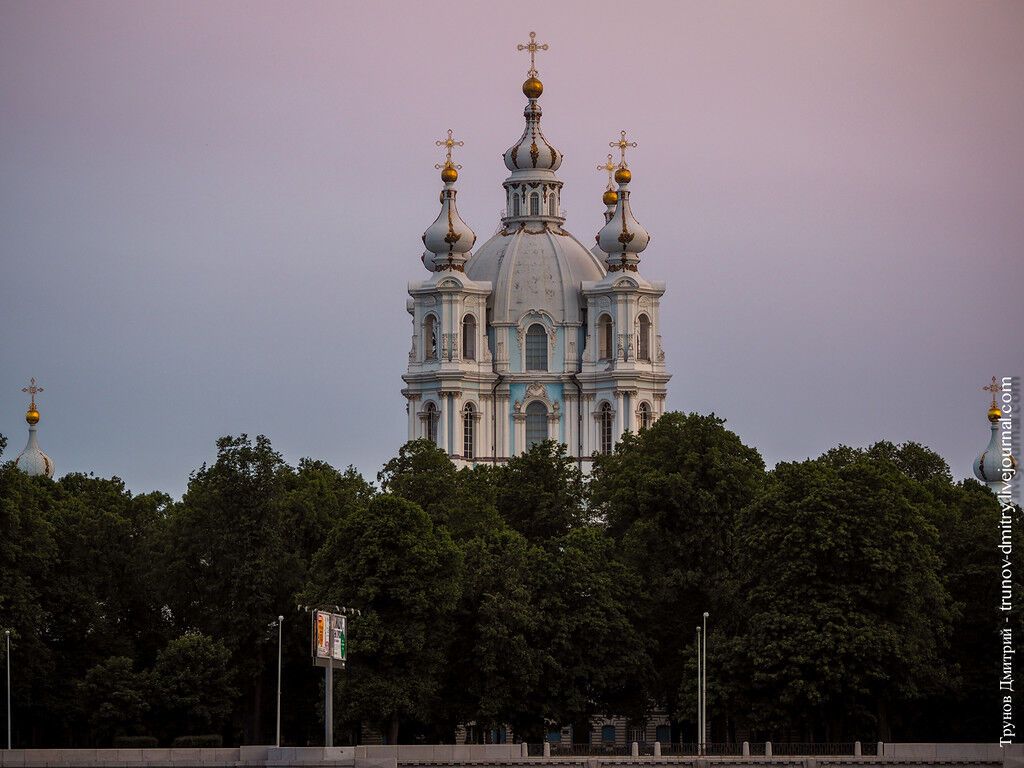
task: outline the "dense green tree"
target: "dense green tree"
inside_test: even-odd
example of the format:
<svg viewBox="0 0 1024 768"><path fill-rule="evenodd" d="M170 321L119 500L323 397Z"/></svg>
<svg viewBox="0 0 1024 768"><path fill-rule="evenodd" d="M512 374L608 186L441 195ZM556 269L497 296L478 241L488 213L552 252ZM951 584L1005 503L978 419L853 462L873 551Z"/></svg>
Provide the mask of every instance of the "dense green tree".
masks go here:
<svg viewBox="0 0 1024 768"><path fill-rule="evenodd" d="M17 672L12 678L12 702L19 716L14 719L15 743L32 744L47 740L48 711L57 703L53 694L54 670L56 663L48 629L53 621L48 578L55 566L58 556L53 526L50 520L54 499L54 482L42 477L28 477L8 461L0 469L0 630L11 631L11 650ZM0 643L0 657L6 665L6 643Z"/></svg>
<svg viewBox="0 0 1024 768"><path fill-rule="evenodd" d="M525 453L513 457L495 470L496 501L497 511L509 526L534 543L564 535L585 520L585 487L576 461L569 457L564 444L549 440L532 445Z"/></svg>
<svg viewBox="0 0 1024 768"><path fill-rule="evenodd" d="M510 723L516 733L540 732L547 703L542 686L545 671L554 667L554 660L545 644L547 615L537 605L547 566L545 551L529 543L521 534L500 525L463 544L465 565L461 596L451 624L453 628L447 663L444 701L448 727L453 731L455 724L472 722L482 729L498 728Z"/></svg>
<svg viewBox="0 0 1024 768"><path fill-rule="evenodd" d="M75 684L75 702L81 718L88 723L92 743L99 746L110 746L115 737L127 735L138 735L144 731L144 720L154 696L149 677L135 670L132 659L124 656L115 656L104 660L87 671L85 676Z"/></svg>
<svg viewBox="0 0 1024 768"><path fill-rule="evenodd" d="M156 699L155 707L158 726L166 739L184 735L218 734L224 731L238 693L233 684L234 673L231 662L231 653L225 644L200 633L186 633L170 642L158 655L153 669L151 685Z"/></svg>
<svg viewBox="0 0 1024 768"><path fill-rule="evenodd" d="M951 603L939 573L938 536L919 488L893 461L882 455L841 450L814 461L778 465L764 494L742 512L739 526L747 624L740 648L747 663L754 724L777 733L834 741L872 734L888 740L890 711L916 703L943 684L947 666L943 663L951 618Z"/></svg>
<svg viewBox="0 0 1024 768"><path fill-rule="evenodd" d="M350 672L340 698L350 718L368 720L384 729L392 743L396 742L401 721L428 721L440 705L439 701L451 616L460 594L462 555L445 530L434 525L430 516L417 505L394 496L384 495L375 497L367 506L340 520L314 559L306 601L312 604L335 603L358 606L364 615L351 623Z"/></svg>
<svg viewBox="0 0 1024 768"><path fill-rule="evenodd" d="M717 638L733 633L739 625L741 615L735 565L736 516L741 509L756 499L764 483L764 463L756 450L743 444L738 436L724 427L724 420L712 415L669 413L638 434L626 434L612 455L596 456L590 488L593 513L603 520L611 537L617 542L624 562L643 576L636 600L637 620L657 675L650 679L649 696L685 720L694 709L693 633L704 611L710 611ZM730 696L718 695L716 702L726 701ZM723 648L718 641L712 647Z"/></svg>
<svg viewBox="0 0 1024 768"><path fill-rule="evenodd" d="M544 701L546 715L558 722L576 724L589 732L588 719L595 714L624 714L642 718L650 703L646 697L650 684L652 668L637 609L642 589L640 577L636 570L622 561L616 542L597 526L588 525L573 529L555 541L547 556L547 572L537 599L544 621L545 650Z"/></svg>
<svg viewBox="0 0 1024 768"><path fill-rule="evenodd" d="M443 526L457 539L470 538L480 532L499 527L501 523L495 508L494 472L488 467L457 470L447 454L431 441L421 438L404 444L397 455L386 463L378 475L382 491L417 504L430 516L435 525Z"/></svg>
<svg viewBox="0 0 1024 768"><path fill-rule="evenodd" d="M263 435L253 441L243 435L218 439L217 461L194 472L182 501L171 511L165 543L165 596L179 631L195 629L223 641L231 652L245 704L236 712L245 741L258 742L263 739L264 691L271 684L271 659L276 660L276 637L265 631L269 621L294 609L295 597L305 578L302 554L294 549L294 541L305 538L305 521L299 522L301 503L285 504L285 497L295 474Z"/></svg>

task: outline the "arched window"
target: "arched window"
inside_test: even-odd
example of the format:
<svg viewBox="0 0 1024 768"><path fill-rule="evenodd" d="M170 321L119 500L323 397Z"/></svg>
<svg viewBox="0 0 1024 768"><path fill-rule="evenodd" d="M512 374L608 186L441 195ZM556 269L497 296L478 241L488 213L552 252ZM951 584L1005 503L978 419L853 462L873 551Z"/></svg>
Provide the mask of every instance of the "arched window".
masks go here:
<svg viewBox="0 0 1024 768"><path fill-rule="evenodd" d="M520 217L520 197L518 193L513 194L513 217Z"/></svg>
<svg viewBox="0 0 1024 768"><path fill-rule="evenodd" d="M473 315L467 314L464 318L462 326L462 357L467 360L475 360L476 336L476 321Z"/></svg>
<svg viewBox="0 0 1024 768"><path fill-rule="evenodd" d="M638 356L638 360L650 361L650 346L651 324L647 314L641 314L639 318L639 323Z"/></svg>
<svg viewBox="0 0 1024 768"><path fill-rule="evenodd" d="M436 318L432 315L427 315L424 324L424 348L425 352L424 356L426 360L432 360L437 359L437 343Z"/></svg>
<svg viewBox="0 0 1024 768"><path fill-rule="evenodd" d="M466 403L463 412L463 454L465 459L473 459L475 456L475 410L472 403Z"/></svg>
<svg viewBox="0 0 1024 768"><path fill-rule="evenodd" d="M526 448L528 449L535 444L548 439L547 416L547 409L545 405L537 400L529 404L526 409Z"/></svg>
<svg viewBox="0 0 1024 768"><path fill-rule="evenodd" d="M425 437L433 443L437 444L437 434L438 414L436 405L432 402L427 402L424 409L425 415Z"/></svg>
<svg viewBox="0 0 1024 768"><path fill-rule="evenodd" d="M553 217L557 216L556 202L557 203L555 195L551 194L548 199L549 215Z"/></svg>
<svg viewBox="0 0 1024 768"><path fill-rule="evenodd" d="M606 401L601 404L599 412L600 446L601 453L608 454L612 453L613 439L613 416L610 404Z"/></svg>
<svg viewBox="0 0 1024 768"><path fill-rule="evenodd" d="M604 314L599 318L598 325L598 331L599 337L598 341L599 351L599 359L605 360L610 359L613 355L613 330L611 318L608 314Z"/></svg>
<svg viewBox="0 0 1024 768"><path fill-rule="evenodd" d="M548 371L547 350L547 333L545 327L537 322L529 327L526 336L526 371Z"/></svg>
<svg viewBox="0 0 1024 768"><path fill-rule="evenodd" d="M530 214L533 216L540 216L540 198L539 193L532 193L530 196Z"/></svg>
<svg viewBox="0 0 1024 768"><path fill-rule="evenodd" d="M643 430L649 428L652 422L651 417L652 416L650 407L647 402L642 402L639 407L639 429Z"/></svg>

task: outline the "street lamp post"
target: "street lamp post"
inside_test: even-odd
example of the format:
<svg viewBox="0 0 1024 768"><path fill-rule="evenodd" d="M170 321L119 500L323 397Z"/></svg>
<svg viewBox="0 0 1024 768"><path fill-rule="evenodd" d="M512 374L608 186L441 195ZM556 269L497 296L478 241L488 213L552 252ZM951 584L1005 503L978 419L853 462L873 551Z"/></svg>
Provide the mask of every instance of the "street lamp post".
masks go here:
<svg viewBox="0 0 1024 768"><path fill-rule="evenodd" d="M7 749L12 750L11 700L11 684L10 669L11 665L10 642L10 630L5 630L6 644L6 677L7 699Z"/></svg>
<svg viewBox="0 0 1024 768"><path fill-rule="evenodd" d="M697 684L696 688L697 694L697 749L699 755L702 739L702 706L701 683L702 678L701 653L701 626L696 626L696 646L697 668Z"/></svg>
<svg viewBox="0 0 1024 768"><path fill-rule="evenodd" d="M702 659L702 672L703 676L702 680L701 703L702 708L701 719L702 728L701 737L701 743L705 745L707 736L707 714L706 710L707 696L707 667L706 658L708 641L707 630L707 621L709 614L706 610L703 614L703 627L702 634L703 638Z"/></svg>
<svg viewBox="0 0 1024 768"><path fill-rule="evenodd" d="M283 623L284 615L279 615L277 621L279 633L278 664L277 704L276 713L276 746L281 747L281 705L282 683L282 653Z"/></svg>

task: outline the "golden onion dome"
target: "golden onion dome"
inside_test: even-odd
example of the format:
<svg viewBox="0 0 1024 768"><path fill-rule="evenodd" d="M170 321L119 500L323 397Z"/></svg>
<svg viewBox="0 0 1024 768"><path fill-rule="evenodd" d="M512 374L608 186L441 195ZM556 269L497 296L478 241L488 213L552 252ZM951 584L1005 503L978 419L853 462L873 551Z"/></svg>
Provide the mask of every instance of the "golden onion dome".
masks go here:
<svg viewBox="0 0 1024 768"><path fill-rule="evenodd" d="M602 200L606 206L611 206L616 204L618 197L617 192L612 189L608 189L604 192Z"/></svg>
<svg viewBox="0 0 1024 768"><path fill-rule="evenodd" d="M615 172L614 178L617 183L622 184L628 184L631 180L631 171L627 168L623 167L619 167Z"/></svg>
<svg viewBox="0 0 1024 768"><path fill-rule="evenodd" d="M543 83L537 78L532 76L523 83L522 89L524 94L530 99L536 99L540 97L543 92Z"/></svg>
<svg viewBox="0 0 1024 768"><path fill-rule="evenodd" d="M40 419L40 413L35 407L31 407L26 413L25 419L28 424L33 425L37 424Z"/></svg>
<svg viewBox="0 0 1024 768"><path fill-rule="evenodd" d="M993 404L988 413L988 420L993 423L999 421L1002 417L1002 413L1000 409Z"/></svg>
<svg viewBox="0 0 1024 768"><path fill-rule="evenodd" d="M458 178L458 173L456 168L452 164L448 163L443 168L441 172L441 178L444 183L454 183Z"/></svg>

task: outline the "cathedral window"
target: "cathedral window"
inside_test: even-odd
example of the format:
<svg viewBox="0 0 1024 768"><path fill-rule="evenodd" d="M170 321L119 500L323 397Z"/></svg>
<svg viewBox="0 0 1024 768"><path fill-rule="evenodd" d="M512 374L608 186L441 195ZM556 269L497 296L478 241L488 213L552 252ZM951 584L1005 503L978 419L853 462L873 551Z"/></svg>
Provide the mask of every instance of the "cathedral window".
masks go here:
<svg viewBox="0 0 1024 768"><path fill-rule="evenodd" d="M475 410L472 403L467 403L463 410L463 452L464 458L469 459L475 458Z"/></svg>
<svg viewBox="0 0 1024 768"><path fill-rule="evenodd" d="M425 406L424 410L425 416L425 432L424 436L433 443L437 443L438 414L436 405L432 402L428 402Z"/></svg>
<svg viewBox="0 0 1024 768"><path fill-rule="evenodd" d="M530 216L540 216L540 198L539 193L532 193L530 196Z"/></svg>
<svg viewBox="0 0 1024 768"><path fill-rule="evenodd" d="M551 194L548 199L549 215L554 218L557 214L556 204L557 204L556 198L554 194Z"/></svg>
<svg viewBox="0 0 1024 768"><path fill-rule="evenodd" d="M475 350L476 344L476 322L473 315L466 315L463 321L462 334L462 357L467 360L476 360Z"/></svg>
<svg viewBox="0 0 1024 768"><path fill-rule="evenodd" d="M649 318L646 314L641 314L639 318L638 359L645 361L650 361L650 347L651 325Z"/></svg>
<svg viewBox="0 0 1024 768"><path fill-rule="evenodd" d="M639 429L641 430L649 428L652 422L651 417L652 416L650 407L648 403L642 402L639 407Z"/></svg>
<svg viewBox="0 0 1024 768"><path fill-rule="evenodd" d="M612 321L609 315L603 314L598 321L598 333L599 359L605 360L610 359L613 355L614 346Z"/></svg>
<svg viewBox="0 0 1024 768"><path fill-rule="evenodd" d="M613 437L613 414L609 403L606 401L601 404L599 412L600 448L601 453L608 454L612 453Z"/></svg>
<svg viewBox="0 0 1024 768"><path fill-rule="evenodd" d="M520 197L518 193L514 193L513 196L513 206L512 204L513 212L513 217L520 217Z"/></svg>
<svg viewBox="0 0 1024 768"><path fill-rule="evenodd" d="M425 352L424 356L426 360L433 360L437 359L437 339L436 318L432 315L428 315L424 322L424 348Z"/></svg>
<svg viewBox="0 0 1024 768"><path fill-rule="evenodd" d="M526 336L526 371L548 371L547 348L548 337L545 327L537 322L529 327Z"/></svg>
<svg viewBox="0 0 1024 768"><path fill-rule="evenodd" d="M548 439L547 412L547 408L542 402L534 401L529 404L526 408L526 450L534 445Z"/></svg>

